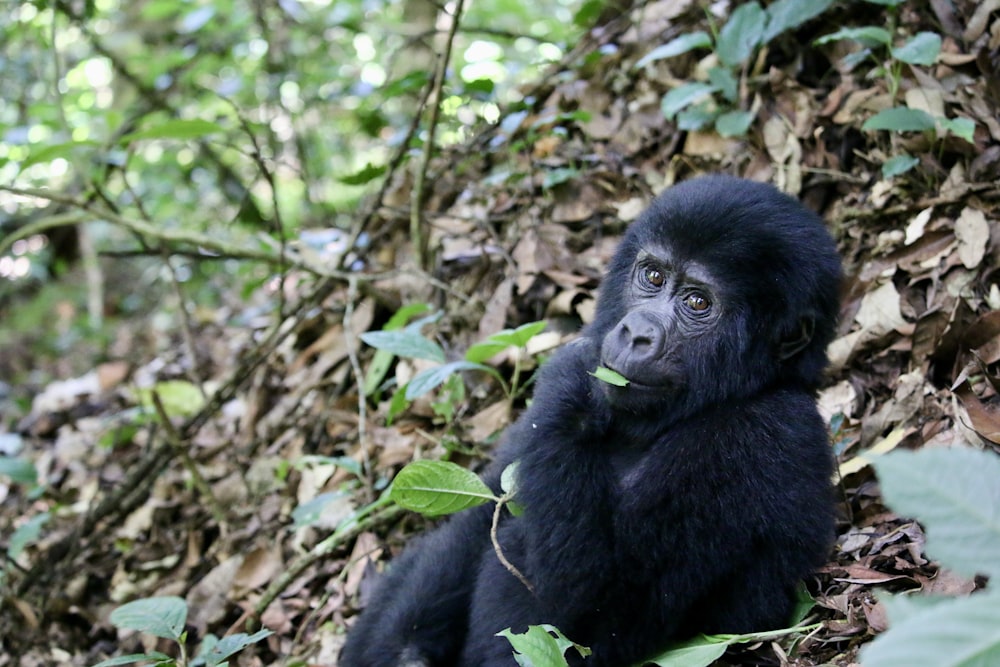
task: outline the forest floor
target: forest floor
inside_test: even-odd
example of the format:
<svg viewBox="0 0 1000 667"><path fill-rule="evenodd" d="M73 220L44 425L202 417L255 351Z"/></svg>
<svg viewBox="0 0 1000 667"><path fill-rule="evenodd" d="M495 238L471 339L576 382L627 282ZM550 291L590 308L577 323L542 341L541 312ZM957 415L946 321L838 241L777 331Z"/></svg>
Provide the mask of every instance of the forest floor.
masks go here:
<svg viewBox="0 0 1000 667"><path fill-rule="evenodd" d="M9 555L11 529L38 526L6 569L0 615L0 666L89 665L121 653L171 649L170 644L116 629L108 620L113 607L136 598L176 594L188 601L188 642L245 629L250 616L275 633L232 659L235 665L298 664L332 665L372 577L428 520L372 505L400 467L416 458L446 458L477 468L525 399L508 397L494 378L479 372L459 374L390 418L392 388L440 362L379 356L357 336L385 326L400 308L422 304L439 316L422 330L453 359L500 330L543 319L549 324L517 365L522 386L541 354L566 341L592 316L599 278L623 229L664 186L716 170L774 183L822 214L839 243L846 274L840 327L819 401L840 466L841 508L837 542L828 562L808 584L821 627L807 636L758 645L723 659L735 664L853 665L859 648L887 626L879 591L971 592L978 583L942 570L924 555L922 527L885 507L866 453L961 444L997 449L1000 415L995 409L1000 353L1000 227L1000 88L996 74L1000 19L977 2L907 3L896 10L895 29L903 37L931 31L943 38L940 55L928 66L895 62L886 48L852 64L856 41L813 42L838 26L885 26L884 7L855 2L771 40L739 74L734 106L756 115L747 137L724 138L714 131L681 131L664 117L660 100L677 83L697 79L713 57L709 49L640 63L652 46L707 27L705 11L691 1L653 0L597 29L530 95L532 104L463 145L453 146L431 164L433 189L425 207L434 269L415 270L408 224L409 179L394 173L366 223L367 245L354 251L364 270L320 279L296 272L262 288L227 312L201 313L189 331L136 365L113 360L95 364L93 372L35 389L31 408L2 439L32 463L47 492L0 477L0 526ZM967 139L945 131L901 132L861 128L866 118L903 103L937 117L972 120L975 132ZM913 155L917 166L895 177L882 175L885 162ZM508 350L489 361L511 382L514 354ZM210 378L207 397L186 381L193 366ZM117 337L140 341L147 322L137 321ZM157 401L133 387L159 380ZM5 403L3 421L18 413Z"/></svg>

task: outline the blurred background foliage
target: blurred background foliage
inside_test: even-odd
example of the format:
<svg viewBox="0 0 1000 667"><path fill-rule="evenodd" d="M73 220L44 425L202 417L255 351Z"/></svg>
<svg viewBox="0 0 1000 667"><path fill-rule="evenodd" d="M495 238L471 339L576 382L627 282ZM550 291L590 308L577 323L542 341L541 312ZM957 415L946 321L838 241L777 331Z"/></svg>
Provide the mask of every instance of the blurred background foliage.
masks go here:
<svg viewBox="0 0 1000 667"><path fill-rule="evenodd" d="M268 251L300 238L304 230L326 230L312 241L338 241L336 230L350 230L354 208L378 183L392 155L408 140L403 160L420 151L426 133L411 130L450 25L447 9L429 1L339 0L38 0L0 3L0 199L0 349L7 349L0 376L9 380L32 366L18 362L28 350L67 355L82 339L108 338L107 318L144 311L169 312L172 282L184 283L192 302L215 306L229 294L246 294L274 273L269 267L232 258L207 261L151 245L150 236L80 214L81 202L155 226L161 233L193 233ZM560 59L600 10L600 3L577 0L497 0L466 5L443 84L435 148L466 140L482 122L497 123L501 110L523 102L520 84L538 79L547 64ZM108 251L128 259L96 268L97 256ZM79 356L83 369L94 360Z"/></svg>

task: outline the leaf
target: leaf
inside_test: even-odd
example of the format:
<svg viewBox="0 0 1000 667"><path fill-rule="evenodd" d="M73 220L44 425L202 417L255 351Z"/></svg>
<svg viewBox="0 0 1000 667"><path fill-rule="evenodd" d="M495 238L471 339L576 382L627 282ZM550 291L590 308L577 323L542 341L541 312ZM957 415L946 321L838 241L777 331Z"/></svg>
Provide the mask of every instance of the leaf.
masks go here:
<svg viewBox="0 0 1000 667"><path fill-rule="evenodd" d="M467 351L465 357L467 361L482 362L487 360L509 347L525 347L533 337L540 333L545 327L547 322L543 320L525 324L513 330L507 329L490 336L485 340L470 347Z"/></svg>
<svg viewBox="0 0 1000 667"><path fill-rule="evenodd" d="M150 139L170 139L187 140L199 138L217 133L224 132L224 128L216 123L199 119L193 119L187 120L175 119L166 121L152 127L133 133L124 136L119 140L119 144L126 144L136 141Z"/></svg>
<svg viewBox="0 0 1000 667"><path fill-rule="evenodd" d="M439 362L444 362L446 358L443 349L436 343L430 340L414 330L408 329L387 331L383 330L365 332L360 335L361 340L371 347L382 350L383 349L401 357L423 359Z"/></svg>
<svg viewBox="0 0 1000 667"><path fill-rule="evenodd" d="M595 371L590 374L602 381L615 386L623 387L628 385L630 381L619 373L603 366L595 369Z"/></svg>
<svg viewBox="0 0 1000 667"><path fill-rule="evenodd" d="M419 460L406 465L397 475L392 484L390 498L404 508L429 516L439 516L453 513L489 502L498 500L481 479L472 472L454 463L443 461Z"/></svg>
<svg viewBox="0 0 1000 667"><path fill-rule="evenodd" d="M58 158L63 158L69 160L74 152L81 148L88 148L100 146L98 142L90 140L83 141L73 141L44 146L30 152L28 156L20 165L20 169L24 170L38 163L49 162Z"/></svg>
<svg viewBox="0 0 1000 667"><path fill-rule="evenodd" d="M888 160L882 165L881 170L883 178L889 179L907 172L920 163L918 158L914 157L904 153L893 157Z"/></svg>
<svg viewBox="0 0 1000 667"><path fill-rule="evenodd" d="M141 662L150 662L155 665L168 664L175 664L174 660L169 656L159 652L154 651L147 654L132 654L113 657L95 664L91 667L113 667L121 665L133 664Z"/></svg>
<svg viewBox="0 0 1000 667"><path fill-rule="evenodd" d="M949 119L944 117L936 119L942 128L958 137L963 139L970 143L974 143L975 122L967 118L961 118Z"/></svg>
<svg viewBox="0 0 1000 667"><path fill-rule="evenodd" d="M684 34L667 43L653 49L635 63L635 68L639 69L653 62L679 55L698 48L711 48L712 44L711 38L705 31L697 31Z"/></svg>
<svg viewBox="0 0 1000 667"><path fill-rule="evenodd" d="M712 85L719 91L726 100L735 103L738 99L738 82L736 78L729 69L721 67L712 67L708 72L709 80Z"/></svg>
<svg viewBox="0 0 1000 667"><path fill-rule="evenodd" d="M754 113L747 111L731 111L721 115L716 119L715 124L716 131L723 137L738 137L745 136L755 117Z"/></svg>
<svg viewBox="0 0 1000 667"><path fill-rule="evenodd" d="M9 537L7 549L7 554L10 559L17 559L21 554L27 545L37 540L43 527L50 519L50 512L43 512L34 516L26 522L18 526Z"/></svg>
<svg viewBox="0 0 1000 667"><path fill-rule="evenodd" d="M183 633L187 614L187 604L182 598L174 596L166 596L140 599L121 606L112 611L110 615L110 622L119 628L135 630L163 638L179 641Z"/></svg>
<svg viewBox="0 0 1000 667"><path fill-rule="evenodd" d="M569 664L563 654L569 649L574 647L581 657L589 656L591 652L588 648L576 644L567 638L556 627L549 625L530 625L524 633L514 634L509 627L495 635L505 637L515 650L514 658L521 667L565 667Z"/></svg>
<svg viewBox="0 0 1000 667"><path fill-rule="evenodd" d="M753 1L738 6L732 13L726 23L720 31L717 42L716 51L720 61L727 66L735 68L742 64L750 57L754 49L762 42L767 16L757 1Z"/></svg>
<svg viewBox="0 0 1000 667"><path fill-rule="evenodd" d="M17 457L0 456L0 474L9 477L13 482L33 486L37 485L37 471L33 463L29 460Z"/></svg>
<svg viewBox="0 0 1000 667"><path fill-rule="evenodd" d="M207 667L214 667L224 662L232 655L255 643L260 641L273 634L273 632L265 629L250 635L239 633L223 637L216 642L209 650L192 661L192 667L203 664Z"/></svg>
<svg viewBox="0 0 1000 667"><path fill-rule="evenodd" d="M944 566L967 575L986 574L995 580L1000 576L1000 483L1000 458L996 454L960 447L947 449L928 449L917 452L896 451L878 458L873 463L887 504L897 513L917 518L924 525L927 536L926 551L932 558L940 560Z"/></svg>
<svg viewBox="0 0 1000 667"><path fill-rule="evenodd" d="M865 121L862 126L862 130L889 130L898 132L913 131L925 131L935 129L935 122L933 117L925 111L903 107L895 107L882 111Z"/></svg>
<svg viewBox="0 0 1000 667"><path fill-rule="evenodd" d="M422 371L407 384L405 394L406 399L411 401L420 397L438 387L454 373L463 370L477 370L485 372L495 377L499 377L498 372L492 367L477 363L462 360L458 360Z"/></svg>
<svg viewBox="0 0 1000 667"><path fill-rule="evenodd" d="M651 663L665 667L706 667L722 656L725 652L730 643L731 636L712 636L700 635L690 640L686 641L650 660Z"/></svg>
<svg viewBox="0 0 1000 667"><path fill-rule="evenodd" d="M338 181L347 185L363 185L377 178L386 172L387 167L384 165L373 165L370 161L365 167L355 173L344 176L337 179Z"/></svg>
<svg viewBox="0 0 1000 667"><path fill-rule="evenodd" d="M395 355L391 351L378 348L368 367L364 380L364 396L371 396L377 391L387 373ZM383 327L383 331L388 331L401 329L411 317L433 310L427 303L414 303L402 307L394 313Z"/></svg>
<svg viewBox="0 0 1000 667"><path fill-rule="evenodd" d="M713 122L718 117L719 113L712 104L705 102L693 105L677 113L676 119L677 129L685 131L696 131L701 130Z"/></svg>
<svg viewBox="0 0 1000 667"><path fill-rule="evenodd" d="M910 606L904 618L896 622L893 614L895 604L885 601L890 614L891 628L861 649L861 663L868 667L994 667L1000 663L1000 592L991 589L985 593L944 601L922 609Z"/></svg>
<svg viewBox="0 0 1000 667"><path fill-rule="evenodd" d="M167 417L186 417L194 414L205 405L205 397L200 388L189 381L183 380L167 380L156 383L152 388L141 388L136 391L136 402L150 410L153 410L153 394L156 393Z"/></svg>
<svg viewBox="0 0 1000 667"><path fill-rule="evenodd" d="M505 494L513 496L515 494L517 486L517 473L518 461L515 461L504 468L502 472L500 481L501 489Z"/></svg>
<svg viewBox="0 0 1000 667"><path fill-rule="evenodd" d="M900 47L891 49L891 53L894 58L906 63L927 66L934 65L941 50L942 40L938 34L930 32L920 32Z"/></svg>
<svg viewBox="0 0 1000 667"><path fill-rule="evenodd" d="M797 27L826 11L834 0L776 0L767 7L766 12L768 21L761 43L768 43L776 36L786 31Z"/></svg>
<svg viewBox="0 0 1000 667"><path fill-rule="evenodd" d="M887 46L891 44L892 38L891 34L885 29L873 26L867 26L858 28L843 28L833 33L821 37L814 41L814 45L821 45L830 42L848 39L858 42L864 46L870 48L875 48L881 46Z"/></svg>
<svg viewBox="0 0 1000 667"><path fill-rule="evenodd" d="M661 109L665 117L670 120L680 111L686 107L717 90L714 85L698 82L689 82L676 87L666 93L661 102Z"/></svg>

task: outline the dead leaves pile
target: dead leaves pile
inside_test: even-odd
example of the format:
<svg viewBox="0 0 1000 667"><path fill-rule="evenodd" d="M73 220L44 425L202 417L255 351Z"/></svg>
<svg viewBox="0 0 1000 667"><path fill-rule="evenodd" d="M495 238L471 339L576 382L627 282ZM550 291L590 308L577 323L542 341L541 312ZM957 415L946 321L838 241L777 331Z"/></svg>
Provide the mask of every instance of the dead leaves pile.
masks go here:
<svg viewBox="0 0 1000 667"><path fill-rule="evenodd" d="M50 491L37 500L17 485L0 484L3 524L16 527L44 510L53 514L41 538L18 558L0 614L0 634L11 639L0 665L89 664L113 651L137 649L141 638L120 636L106 622L111 607L137 597L175 593L189 600L191 639L242 627L270 584L356 510L372 501L402 463L451 451L453 459L474 460L511 418L511 404L487 378L469 374L453 420L437 418L430 400L421 400L388 425L386 396L359 398L362 374L373 357L356 336L383 324L398 306L427 300L445 313L430 332L456 359L472 343L505 327L545 318L563 340L593 316L595 287L622 230L665 185L700 172L719 170L772 181L822 212L840 241L849 280L844 292L840 335L830 348L831 378L819 397L841 465L844 512L835 557L813 583L827 626L798 647L795 664L852 664L859 644L886 627L875 593L881 588L963 593L975 588L924 559L920 525L891 513L881 502L869 458L892 448L999 445L1000 231L997 224L1000 141L996 63L1000 61L1000 17L993 2L908 3L899 10L899 34L930 30L943 34L943 51L934 66L903 69L898 100L871 67L845 67L848 43L808 46L835 26L878 22L881 8L854 3L769 44L742 74L740 107L758 115L748 139L677 130L664 120L659 101L676 84L703 77L715 55L699 52L635 67L644 53L686 31L705 28L704 11L691 0L653 0L591 32L562 68L526 95L537 102L435 162L434 189L426 213L438 262L431 276L410 268L406 211L389 203L409 201L409 179L396 177L369 231L376 251L361 259L382 276L376 281L332 287L319 305L308 303L281 324L260 317L239 329L221 320L203 322L195 333L215 362L199 404L169 428L134 421L135 385L190 375L198 365L183 349L123 373L120 365L42 393L21 426L25 449ZM269 664L279 656L307 656L309 663L331 665L372 566L385 560L422 520L371 524L293 577L260 618L276 634L236 664ZM860 130L866 117L901 102L937 115L975 120L974 141ZM881 178L881 163L904 150L920 158L919 168L892 181ZM418 362L400 360L390 373L401 384L421 370ZM296 509L324 498L313 522L294 523ZM305 279L282 285L293 299L306 294Z"/></svg>

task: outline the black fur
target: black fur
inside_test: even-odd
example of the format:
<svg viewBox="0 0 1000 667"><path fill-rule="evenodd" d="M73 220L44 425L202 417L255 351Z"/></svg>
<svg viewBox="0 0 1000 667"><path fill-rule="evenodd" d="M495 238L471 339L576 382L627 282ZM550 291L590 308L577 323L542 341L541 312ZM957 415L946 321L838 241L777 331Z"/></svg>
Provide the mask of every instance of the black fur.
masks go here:
<svg viewBox="0 0 1000 667"><path fill-rule="evenodd" d="M385 667L407 665L482 667L515 665L510 644L494 634L508 627L520 632L529 624L552 623L573 640L593 649L593 657L575 664L627 667L662 651L671 641L698 633L739 633L782 626L789 620L795 583L826 559L833 532L830 455L826 430L813 402L836 320L840 268L835 246L818 217L770 186L728 177L705 177L676 186L664 193L626 233L602 285L595 321L542 368L532 405L510 429L484 479L498 492L500 471L518 459L518 497L524 516L504 515L498 537L506 556L535 586L534 594L501 566L489 540L492 506L462 512L411 545L391 568L368 607L354 625L340 660L341 667ZM612 387L589 374L603 364L633 380L627 388Z"/></svg>

